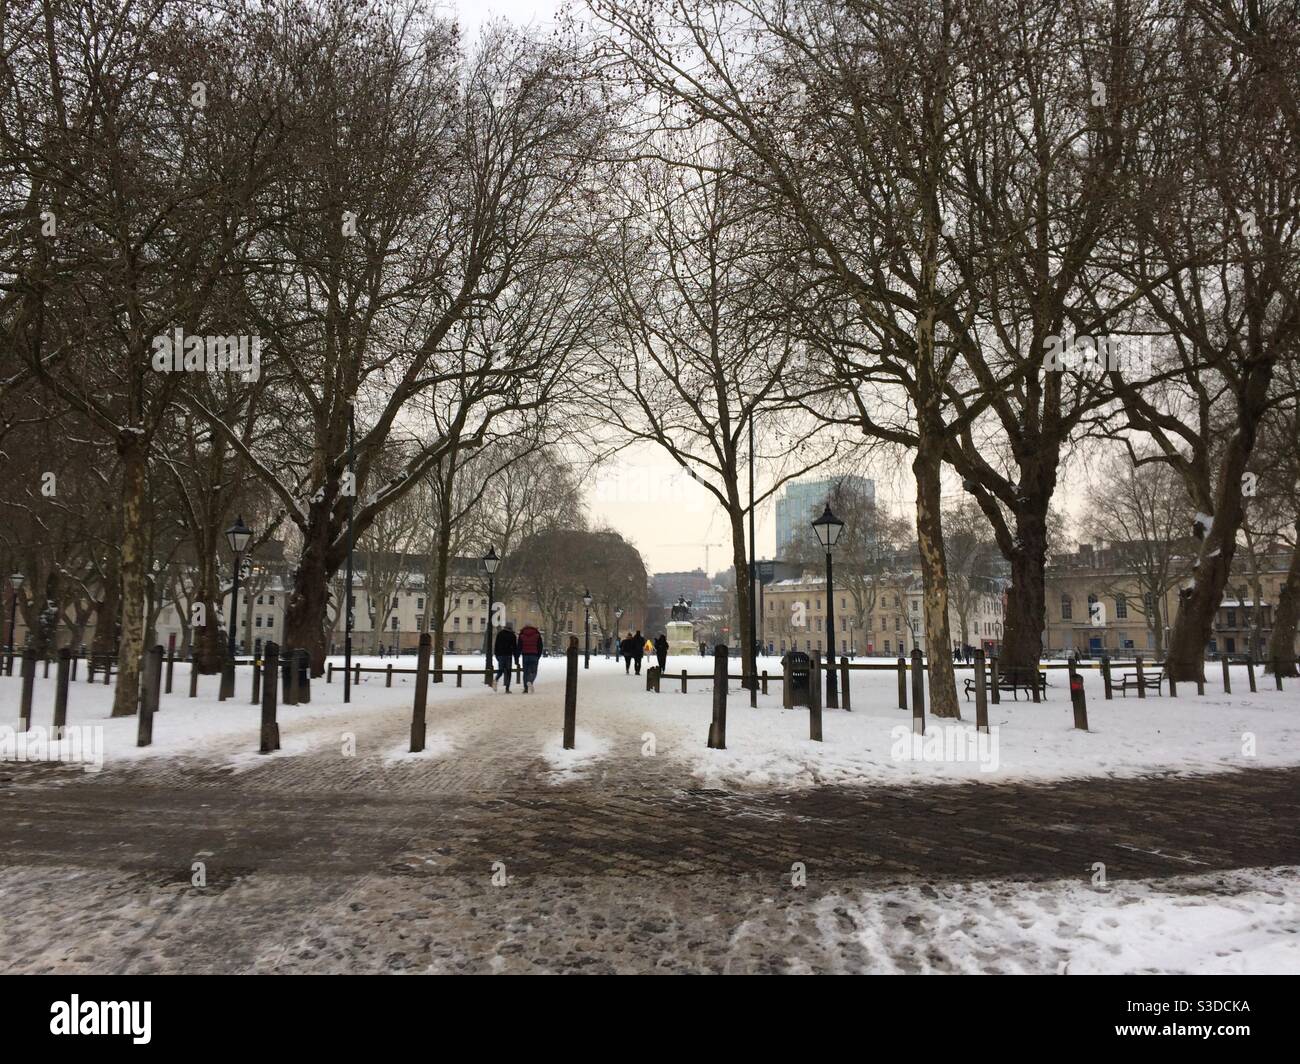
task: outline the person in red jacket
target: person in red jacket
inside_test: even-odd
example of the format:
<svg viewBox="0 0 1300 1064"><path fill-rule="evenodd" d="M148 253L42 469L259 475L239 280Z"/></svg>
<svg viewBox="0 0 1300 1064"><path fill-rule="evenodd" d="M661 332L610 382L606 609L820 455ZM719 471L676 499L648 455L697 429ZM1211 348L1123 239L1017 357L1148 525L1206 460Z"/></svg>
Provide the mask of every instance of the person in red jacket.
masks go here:
<svg viewBox="0 0 1300 1064"><path fill-rule="evenodd" d="M536 627L530 624L524 626L519 633L516 651L517 659L522 659L524 692L529 693L534 689L539 660L543 650L541 634Z"/></svg>

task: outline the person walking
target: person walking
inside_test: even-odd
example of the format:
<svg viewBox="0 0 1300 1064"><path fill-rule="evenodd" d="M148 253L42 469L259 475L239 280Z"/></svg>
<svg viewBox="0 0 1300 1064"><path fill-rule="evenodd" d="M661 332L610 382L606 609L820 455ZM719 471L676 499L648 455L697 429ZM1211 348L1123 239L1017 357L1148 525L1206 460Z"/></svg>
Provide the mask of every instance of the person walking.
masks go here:
<svg viewBox="0 0 1300 1064"><path fill-rule="evenodd" d="M521 629L518 635L516 651L516 659L522 661L524 692L528 693L534 690L538 666L543 647L541 633L535 626L528 624Z"/></svg>
<svg viewBox="0 0 1300 1064"><path fill-rule="evenodd" d="M643 658L646 651L646 646L648 642L638 628L632 638L632 650L635 669L635 673L638 677L641 673Z"/></svg>
<svg viewBox="0 0 1300 1064"><path fill-rule="evenodd" d="M492 687L494 691L498 689L498 680L504 676L506 694L511 692L512 667L513 659L516 653L517 641L512 622L508 622L497 634L494 645L494 652L497 664L497 669L493 677Z"/></svg>
<svg viewBox="0 0 1300 1064"><path fill-rule="evenodd" d="M661 676L665 670L669 647L665 632L661 632L658 636L654 643L654 648L657 658L658 666Z"/></svg>
<svg viewBox="0 0 1300 1064"><path fill-rule="evenodd" d="M630 630L626 637L620 642L620 646L625 666L625 674L630 674L631 669L635 653L634 648L635 642L633 634Z"/></svg>

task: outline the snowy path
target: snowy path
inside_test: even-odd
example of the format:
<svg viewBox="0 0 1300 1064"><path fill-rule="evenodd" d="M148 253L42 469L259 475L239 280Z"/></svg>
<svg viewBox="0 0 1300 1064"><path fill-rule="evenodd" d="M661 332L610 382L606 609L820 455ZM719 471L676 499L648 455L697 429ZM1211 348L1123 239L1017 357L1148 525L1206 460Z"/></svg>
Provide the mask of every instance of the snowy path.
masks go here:
<svg viewBox="0 0 1300 1064"><path fill-rule="evenodd" d="M428 753L406 755L412 689L371 674L344 707L339 684L315 686L312 706L281 708L284 751L257 756L254 707L172 695L158 717L156 747L140 755L130 744L135 721L102 721L106 704L77 691L72 722L105 724L105 770L95 775L70 766L0 763L0 970L23 971L898 971L1299 971L1300 776L1295 691L1091 704L1095 732L1072 732L1060 693L1046 706L1003 706L1000 770L891 760L889 729L906 717L889 703L891 675L855 677L855 712L826 711L826 744L808 743L804 713L780 711L775 689L755 710L732 688L727 752L705 750L710 684L658 695L600 658L581 676L578 751L560 751L563 662L549 659L536 694L492 692L473 680L430 687ZM1256 737L1256 757L1241 757L1242 731ZM203 862L206 885L192 884L195 862Z"/></svg>

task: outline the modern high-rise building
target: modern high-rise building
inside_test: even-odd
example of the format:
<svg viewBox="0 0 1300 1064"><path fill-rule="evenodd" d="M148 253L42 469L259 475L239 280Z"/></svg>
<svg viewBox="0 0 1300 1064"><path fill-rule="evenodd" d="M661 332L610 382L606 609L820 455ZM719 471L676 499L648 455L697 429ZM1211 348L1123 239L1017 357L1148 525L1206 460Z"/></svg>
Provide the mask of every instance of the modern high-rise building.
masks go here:
<svg viewBox="0 0 1300 1064"><path fill-rule="evenodd" d="M822 513L825 506L837 489L864 499L868 505L874 505L875 497L874 481L857 475L846 475L838 477L793 482L786 486L784 495L776 500L776 557L781 557L795 540L805 535L812 536L811 522Z"/></svg>

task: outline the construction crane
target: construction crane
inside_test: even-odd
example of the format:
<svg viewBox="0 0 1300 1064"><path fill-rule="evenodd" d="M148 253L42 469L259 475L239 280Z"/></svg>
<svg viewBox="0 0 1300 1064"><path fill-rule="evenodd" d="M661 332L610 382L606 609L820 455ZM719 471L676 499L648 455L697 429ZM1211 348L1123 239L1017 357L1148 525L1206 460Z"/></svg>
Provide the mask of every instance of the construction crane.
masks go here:
<svg viewBox="0 0 1300 1064"><path fill-rule="evenodd" d="M703 546L705 553L705 558L704 571L706 576L710 575L709 564L709 550L713 547L725 547L729 544L721 542L707 542L702 544L697 541L689 541L691 542L665 544L664 546L669 548L680 547L694 547Z"/></svg>

